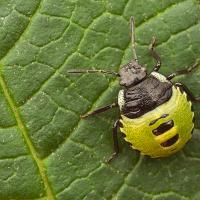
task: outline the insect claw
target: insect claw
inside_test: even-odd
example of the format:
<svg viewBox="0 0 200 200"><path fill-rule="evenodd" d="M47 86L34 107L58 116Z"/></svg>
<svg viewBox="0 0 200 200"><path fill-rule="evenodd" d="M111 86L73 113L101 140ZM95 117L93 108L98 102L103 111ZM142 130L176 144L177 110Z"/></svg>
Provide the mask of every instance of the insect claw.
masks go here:
<svg viewBox="0 0 200 200"><path fill-rule="evenodd" d="M149 47L149 49L153 49L155 47L156 43L156 37L154 36L153 35L151 43Z"/></svg>
<svg viewBox="0 0 200 200"><path fill-rule="evenodd" d="M196 62L187 70L190 72L194 69L200 64L200 60L196 60Z"/></svg>
<svg viewBox="0 0 200 200"><path fill-rule="evenodd" d="M104 161L105 164L110 164L110 163L112 159L113 158L110 158L105 160Z"/></svg>
<svg viewBox="0 0 200 200"><path fill-rule="evenodd" d="M117 157L118 154L115 152L109 157L111 158L106 159L105 162L106 164L110 164L113 159Z"/></svg>
<svg viewBox="0 0 200 200"><path fill-rule="evenodd" d="M200 102L200 97L195 97L194 102Z"/></svg>
<svg viewBox="0 0 200 200"><path fill-rule="evenodd" d="M80 115L80 118L83 119L87 117L87 115Z"/></svg>

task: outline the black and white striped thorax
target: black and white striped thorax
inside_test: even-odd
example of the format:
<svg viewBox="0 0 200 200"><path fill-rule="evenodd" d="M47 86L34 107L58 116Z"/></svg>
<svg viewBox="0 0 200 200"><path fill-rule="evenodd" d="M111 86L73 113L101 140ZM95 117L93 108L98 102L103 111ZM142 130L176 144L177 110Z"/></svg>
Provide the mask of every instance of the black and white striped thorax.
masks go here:
<svg viewBox="0 0 200 200"><path fill-rule="evenodd" d="M123 90L120 91L118 97L118 103L120 107L121 114L129 118L134 119L132 118L137 118L150 111L154 109L158 106L164 103L170 99L172 95L172 83L166 79L166 77L156 72L152 72L149 76L139 83L133 86L128 87Z"/></svg>

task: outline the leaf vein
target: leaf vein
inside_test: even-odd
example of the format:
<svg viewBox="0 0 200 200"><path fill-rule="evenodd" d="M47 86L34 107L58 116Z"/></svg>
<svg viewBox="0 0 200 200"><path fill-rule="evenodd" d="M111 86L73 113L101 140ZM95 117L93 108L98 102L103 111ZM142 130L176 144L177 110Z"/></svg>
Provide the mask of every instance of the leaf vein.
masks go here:
<svg viewBox="0 0 200 200"><path fill-rule="evenodd" d="M178 5L187 1L191 1L189 0L185 0L183 1L174 3L167 7L166 7L158 12L151 16L145 20L138 24L136 28L137 28L145 24L146 23L147 23L151 20L152 20L157 17L159 17L157 16L166 12L170 9Z"/></svg>
<svg viewBox="0 0 200 200"><path fill-rule="evenodd" d="M43 92L50 101L61 110L66 113L70 112L75 115L77 116L81 115L80 114L72 110L68 109L67 109L54 100L47 92Z"/></svg>
<svg viewBox="0 0 200 200"><path fill-rule="evenodd" d="M55 198L51 187L47 176L45 171L46 171L44 164L40 158L36 156L38 155L37 154L36 150L33 145L32 142L29 137L28 132L24 124L19 111L15 103L10 94L9 90L5 81L1 72L0 77L0 86L1 86L5 97L14 115L17 122L17 124L21 132L22 136L28 147L31 155L33 159L36 163L41 177L45 186L46 192L49 200L54 200Z"/></svg>
<svg viewBox="0 0 200 200"><path fill-rule="evenodd" d="M29 156L28 154L19 154L21 155L17 155L17 157L4 157L0 158L0 162L6 160L11 160L20 159L18 158Z"/></svg>
<svg viewBox="0 0 200 200"><path fill-rule="evenodd" d="M28 100L39 92L40 92L40 90L44 88L53 77L62 70L62 68L65 64L65 62L77 52L81 44L81 41L85 39L84 38L86 30L85 30L83 35L79 42L79 44L76 49L77 50L75 50L70 54L72 55L68 55L64 61L63 64L62 64L59 66L58 67L48 78L49 79L45 80L39 89L31 95L32 96L28 98ZM19 106L21 106L25 105L28 101L27 100L23 102L24 103ZM92 23L87 27L90 27L92 25L94 21L92 21ZM96 20L99 16L95 18ZM68 28L70 26L69 24ZM71 21L70 22L71 24Z"/></svg>
<svg viewBox="0 0 200 200"><path fill-rule="evenodd" d="M134 166L132 170L124 177L124 181L120 187L119 188L117 192L112 196L111 200L115 200L117 197L119 193L123 188L126 184L127 180L131 174L133 174L141 164L143 160L144 156L140 155L140 156L137 162Z"/></svg>
<svg viewBox="0 0 200 200"><path fill-rule="evenodd" d="M102 168L103 168L103 164L99 164L101 165L97 166L97 168L96 168L91 171L85 176L81 177L77 177L76 179L72 180L73 181L69 183L68 186L67 186L62 190L57 193L57 195L62 193L65 192L65 191L70 189L71 185L75 184L76 182L83 179L83 180L88 178L88 177L94 173L98 170Z"/></svg>
<svg viewBox="0 0 200 200"><path fill-rule="evenodd" d="M6 54L1 58L1 62L4 58L5 60L5 58L9 53L18 43L23 37L26 33L31 25L31 23L34 17L35 17L39 10L42 2L42 0L40 0L40 3L39 1L38 5L35 10L31 17L29 19L29 24L28 22L22 33L12 46L8 49Z"/></svg>
<svg viewBox="0 0 200 200"><path fill-rule="evenodd" d="M169 37L164 41L163 41L159 44L155 47L157 47L161 46L165 44L174 37L178 37L179 35L180 34L181 34L188 31L189 30L195 27L200 25L199 23L195 23L190 26L184 29L170 35L170 37ZM146 47L150 46L148 45L150 44L144 44L136 42L141 46Z"/></svg>

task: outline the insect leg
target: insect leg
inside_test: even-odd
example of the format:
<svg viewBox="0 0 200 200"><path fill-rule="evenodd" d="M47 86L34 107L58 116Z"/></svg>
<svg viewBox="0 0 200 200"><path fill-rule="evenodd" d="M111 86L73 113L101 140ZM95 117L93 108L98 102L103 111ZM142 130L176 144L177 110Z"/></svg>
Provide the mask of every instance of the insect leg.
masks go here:
<svg viewBox="0 0 200 200"><path fill-rule="evenodd" d="M112 108L117 107L118 107L118 103L112 103L112 104L102 107L90 112L86 113L85 115L81 115L81 118L85 118L90 116L104 112Z"/></svg>
<svg viewBox="0 0 200 200"><path fill-rule="evenodd" d="M179 70L178 70L175 72L167 76L167 79L170 80L177 76L178 75L189 74L190 73L198 66L199 62L197 60L192 66Z"/></svg>
<svg viewBox="0 0 200 200"><path fill-rule="evenodd" d="M151 43L149 47L149 51L152 56L156 61L156 65L154 67L153 71L158 71L160 69L161 65L161 58L160 57L155 50L156 40L155 36L154 38L153 36L152 39Z"/></svg>
<svg viewBox="0 0 200 200"><path fill-rule="evenodd" d="M98 73L109 74L117 76L118 76L120 75L116 72L107 70L97 70L93 69L95 70L91 69L93 70L87 69L71 69L73 70L69 70L68 73L80 74L83 73Z"/></svg>
<svg viewBox="0 0 200 200"><path fill-rule="evenodd" d="M118 128L120 123L119 119L114 123L113 128L113 147L114 151L112 155L111 155L109 159L106 160L106 163L110 163L119 153L119 147L117 133Z"/></svg>
<svg viewBox="0 0 200 200"><path fill-rule="evenodd" d="M175 86L179 87L179 88L187 94L189 98L192 102L199 102L200 104L200 97L194 97L194 95L192 93L184 84L180 83L175 83Z"/></svg>

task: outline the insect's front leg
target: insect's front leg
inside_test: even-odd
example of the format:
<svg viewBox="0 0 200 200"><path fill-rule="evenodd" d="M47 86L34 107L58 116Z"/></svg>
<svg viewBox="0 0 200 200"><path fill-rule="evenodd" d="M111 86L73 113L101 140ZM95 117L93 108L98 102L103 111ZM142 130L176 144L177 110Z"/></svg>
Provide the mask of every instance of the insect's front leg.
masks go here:
<svg viewBox="0 0 200 200"><path fill-rule="evenodd" d="M199 61L196 61L193 65L183 69L175 71L175 72L167 76L167 79L170 80L177 76L178 75L182 75L191 73L198 65L199 63Z"/></svg>
<svg viewBox="0 0 200 200"><path fill-rule="evenodd" d="M158 71L160 69L161 65L161 59L157 52L155 51L156 39L155 37L152 37L152 40L149 47L149 51L152 56L156 61L156 65L154 67L153 71Z"/></svg>
<svg viewBox="0 0 200 200"><path fill-rule="evenodd" d="M84 115L81 115L81 118L85 118L91 116L104 112L112 108L117 107L118 107L118 103L111 103L113 104L107 105L105 106L97 109L93 111L89 112Z"/></svg>
<svg viewBox="0 0 200 200"><path fill-rule="evenodd" d="M189 98L192 102L196 102L200 103L200 97L195 97L192 93L187 87L188 86L183 85L185 84L179 83L175 83L175 86L179 87L181 91L183 91L187 94Z"/></svg>

